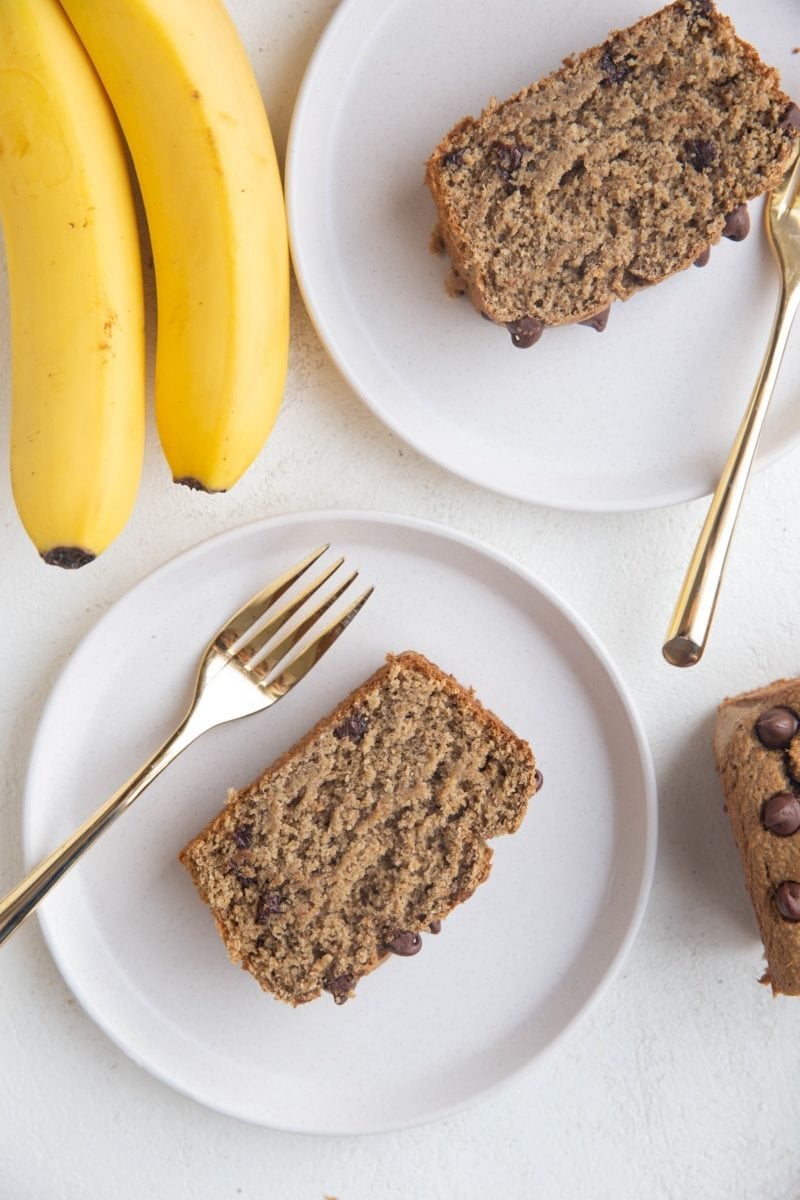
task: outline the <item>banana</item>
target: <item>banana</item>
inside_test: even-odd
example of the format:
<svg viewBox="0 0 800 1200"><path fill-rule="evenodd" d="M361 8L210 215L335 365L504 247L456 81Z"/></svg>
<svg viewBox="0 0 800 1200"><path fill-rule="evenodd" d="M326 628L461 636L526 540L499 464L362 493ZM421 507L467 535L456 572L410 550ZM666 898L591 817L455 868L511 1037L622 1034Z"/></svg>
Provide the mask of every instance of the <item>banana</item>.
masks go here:
<svg viewBox="0 0 800 1200"><path fill-rule="evenodd" d="M284 389L288 352L289 306L288 240L281 182L267 118L249 60L223 4L213 0L61 0L95 65L119 117L141 188L153 251L157 299L155 406L160 440L175 481L211 492L229 489L259 453L276 419Z"/></svg>
<svg viewBox="0 0 800 1200"><path fill-rule="evenodd" d="M144 320L138 231L124 148L114 116L91 62L56 0L15 0L0 5L0 202L9 280L12 373L11 460L12 492L23 526L47 563L74 568L92 560L120 532L133 507L140 477L144 440Z"/></svg>

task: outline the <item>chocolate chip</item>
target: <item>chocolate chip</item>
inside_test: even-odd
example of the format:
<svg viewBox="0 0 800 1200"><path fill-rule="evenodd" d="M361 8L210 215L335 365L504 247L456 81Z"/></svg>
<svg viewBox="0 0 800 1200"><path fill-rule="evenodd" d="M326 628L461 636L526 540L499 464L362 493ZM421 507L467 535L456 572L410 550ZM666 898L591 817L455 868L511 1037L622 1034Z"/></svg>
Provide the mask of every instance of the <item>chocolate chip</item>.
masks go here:
<svg viewBox="0 0 800 1200"><path fill-rule="evenodd" d="M755 730L759 739L764 746L771 749L785 749L797 732L799 723L797 717L793 711L785 707L775 707L767 710L760 716L756 724Z"/></svg>
<svg viewBox="0 0 800 1200"><path fill-rule="evenodd" d="M784 881L776 889L774 898L778 910L784 918L790 921L800 921L800 882L792 881Z"/></svg>
<svg viewBox="0 0 800 1200"><path fill-rule="evenodd" d="M541 788L544 782L542 772L536 767L534 775L534 789L537 793Z"/></svg>
<svg viewBox="0 0 800 1200"><path fill-rule="evenodd" d="M747 204L739 204L726 218L722 233L722 236L737 243L746 238L750 230L750 219Z"/></svg>
<svg viewBox="0 0 800 1200"><path fill-rule="evenodd" d="M610 46L605 46L599 65L605 77L600 82L600 86L607 87L620 84L631 74L635 60L632 55L628 54L620 61L615 60Z"/></svg>
<svg viewBox="0 0 800 1200"><path fill-rule="evenodd" d="M513 344L519 348L528 348L534 345L541 337L545 327L543 322L535 317L524 317L505 324L510 333Z"/></svg>
<svg viewBox="0 0 800 1200"><path fill-rule="evenodd" d="M429 926L429 930L431 934L438 935L441 931L442 923L440 919L435 919Z"/></svg>
<svg viewBox="0 0 800 1200"><path fill-rule="evenodd" d="M458 148L443 155L441 159L441 165L449 167L461 167L463 163L464 148Z"/></svg>
<svg viewBox="0 0 800 1200"><path fill-rule="evenodd" d="M359 742L363 737L369 727L369 722L367 717L358 713L352 713L343 721L333 729L333 733L336 738L341 740L346 737L350 738L354 742Z"/></svg>
<svg viewBox="0 0 800 1200"><path fill-rule="evenodd" d="M699 173L711 167L718 157L718 151L714 142L706 139L689 139L684 142L684 150L687 160L694 169Z"/></svg>
<svg viewBox="0 0 800 1200"><path fill-rule="evenodd" d="M334 1000L337 1005L342 1005L348 1000L356 982L356 977L350 973L343 973L334 977L326 979L322 985L324 990L332 994Z"/></svg>
<svg viewBox="0 0 800 1200"><path fill-rule="evenodd" d="M236 846L242 849L249 849L252 843L253 825L242 825L235 828L232 836Z"/></svg>
<svg viewBox="0 0 800 1200"><path fill-rule="evenodd" d="M713 10L713 6L711 0L691 0L691 5L696 15L704 17L710 16Z"/></svg>
<svg viewBox="0 0 800 1200"><path fill-rule="evenodd" d="M800 130L800 108L796 103L791 103L782 118L779 124L779 128L787 130Z"/></svg>
<svg viewBox="0 0 800 1200"><path fill-rule="evenodd" d="M255 914L255 922L260 925L268 924L270 917L281 913L283 900L279 893L274 892L270 893L262 893L257 904Z"/></svg>
<svg viewBox="0 0 800 1200"><path fill-rule="evenodd" d="M604 309L596 313L592 316L579 322L580 325L592 328L598 332L603 332L606 328L610 312L610 305Z"/></svg>
<svg viewBox="0 0 800 1200"><path fill-rule="evenodd" d="M494 155L496 168L500 175L507 181L520 166L523 158L523 152L530 148L525 145L518 143L509 143L501 141L494 141L491 146Z"/></svg>
<svg viewBox="0 0 800 1200"><path fill-rule="evenodd" d="M391 952L400 956L412 956L418 953L422 946L422 940L421 935L417 932L405 930L397 932L387 943L386 948Z"/></svg>
<svg viewBox="0 0 800 1200"><path fill-rule="evenodd" d="M694 266L700 268L706 267L710 259L711 248L710 246L701 252L701 253L694 261Z"/></svg>
<svg viewBox="0 0 800 1200"><path fill-rule="evenodd" d="M238 850L228 859L228 872L234 876L244 887L250 886L254 883L256 878L254 870L252 866L252 856L248 850Z"/></svg>
<svg viewBox="0 0 800 1200"><path fill-rule="evenodd" d="M762 822L767 830L781 837L791 836L800 830L800 799L792 792L780 792L769 798L762 809Z"/></svg>

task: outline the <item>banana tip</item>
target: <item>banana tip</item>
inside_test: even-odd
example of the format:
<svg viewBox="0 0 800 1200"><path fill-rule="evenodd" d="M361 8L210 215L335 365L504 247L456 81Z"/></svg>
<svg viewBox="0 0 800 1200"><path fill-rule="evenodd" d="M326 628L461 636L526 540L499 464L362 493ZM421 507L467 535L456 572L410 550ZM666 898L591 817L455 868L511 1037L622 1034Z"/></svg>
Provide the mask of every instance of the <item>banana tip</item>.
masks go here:
<svg viewBox="0 0 800 1200"><path fill-rule="evenodd" d="M174 482L187 487L193 490L200 491L210 494L219 494L224 493L225 489L213 489L208 487L194 476L185 476L183 477L174 477Z"/></svg>
<svg viewBox="0 0 800 1200"><path fill-rule="evenodd" d="M96 555L79 547L71 547L59 546L42 553L41 558L49 565L57 566L66 569L76 569L93 561Z"/></svg>

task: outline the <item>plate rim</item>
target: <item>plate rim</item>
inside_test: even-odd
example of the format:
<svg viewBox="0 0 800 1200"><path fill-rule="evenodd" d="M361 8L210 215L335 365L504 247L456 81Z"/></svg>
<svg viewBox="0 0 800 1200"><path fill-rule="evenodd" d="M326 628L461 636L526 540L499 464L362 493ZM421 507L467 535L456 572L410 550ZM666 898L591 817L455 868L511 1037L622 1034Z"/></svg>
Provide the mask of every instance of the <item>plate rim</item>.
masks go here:
<svg viewBox="0 0 800 1200"><path fill-rule="evenodd" d="M446 525L412 516L384 511L330 508L315 510L293 510L238 524L198 541L155 566L115 599L77 641L58 673L40 711L28 753L22 793L22 843L25 871L32 867L32 836L33 776L40 753L42 730L54 711L76 663L113 618L121 605L160 576L222 544L256 531L302 524L346 521L375 526L386 524L454 542L510 571L540 595L567 621L602 667L609 682L620 699L642 773L644 831L638 887L625 932L593 989L572 1016L543 1047L487 1086L449 1105L404 1119L380 1120L355 1128L332 1123L312 1128L272 1118L264 1120L231 1104L215 1102L198 1089L178 1081L132 1046L129 1040L100 1009L61 957L57 933L50 926L46 905L35 912L46 945L67 987L97 1028L128 1058L168 1087L208 1109L265 1129L312 1136L362 1136L418 1127L444 1120L482 1104L534 1071L580 1025L617 976L640 931L652 889L658 837L657 784L652 756L643 723L625 679L597 635L572 606L519 562L480 539Z"/></svg>
<svg viewBox="0 0 800 1200"><path fill-rule="evenodd" d="M664 492L655 497L620 499L584 497L573 501L566 497L558 498L508 485L499 480L490 484L476 471L451 461L441 452L426 445L424 439L415 436L362 383L358 372L340 349L324 314L313 298L313 287L306 278L307 257L301 246L302 238L298 210L303 189L296 182L300 173L302 129L315 96L315 77L341 27L350 17L351 11L361 8L371 15L371 25L386 17L386 9L378 13L367 0L341 0L325 27L307 63L291 114L285 158L285 200L290 251L296 280L305 308L326 352L340 374L370 411L399 438L423 457L457 478L463 479L491 493L556 511L596 513L617 513L652 511L712 497L713 491L702 484ZM798 422L795 433L767 452L760 446L750 473L760 473L795 450L800 443L800 426ZM718 473L722 473L725 450L720 453ZM758 197L752 205L761 205L764 197Z"/></svg>

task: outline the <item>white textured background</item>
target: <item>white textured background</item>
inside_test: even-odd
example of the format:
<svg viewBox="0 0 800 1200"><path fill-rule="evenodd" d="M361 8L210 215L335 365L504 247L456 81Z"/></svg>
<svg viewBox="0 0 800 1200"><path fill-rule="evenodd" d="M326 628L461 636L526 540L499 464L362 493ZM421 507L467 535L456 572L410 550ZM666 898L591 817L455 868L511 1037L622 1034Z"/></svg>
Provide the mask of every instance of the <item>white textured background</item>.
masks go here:
<svg viewBox="0 0 800 1200"><path fill-rule="evenodd" d="M122 537L91 567L71 574L40 565L17 522L4 470L0 482L0 893L20 875L20 802L28 747L52 677L95 618L148 570L201 538L258 516L310 507L374 507L431 518L482 538L529 566L589 620L619 665L642 711L655 759L660 791L660 848L651 904L637 943L622 972L573 1037L521 1084L455 1120L400 1134L341 1140L282 1135L223 1118L174 1093L131 1063L95 1028L65 989L33 920L0 952L0 1200L161 1200L323 1200L485 1200L592 1200L603 1199L797 1200L800 1195L800 1000L774 999L759 985L760 948L713 771L708 741L715 703L724 695L799 671L800 481L797 453L753 480L736 538L710 649L702 665L684 674L660 659L660 640L704 511L703 503L643 514L596 516L556 513L492 496L431 466L380 426L332 369L295 293L290 374L284 407L266 452L229 496L206 497L172 486L151 432L138 510ZM259 26L256 67L281 154L299 78L335 0L267 0L230 6ZM0 295L0 457L7 460L8 315L4 290ZM788 353L800 353L800 330Z"/></svg>

